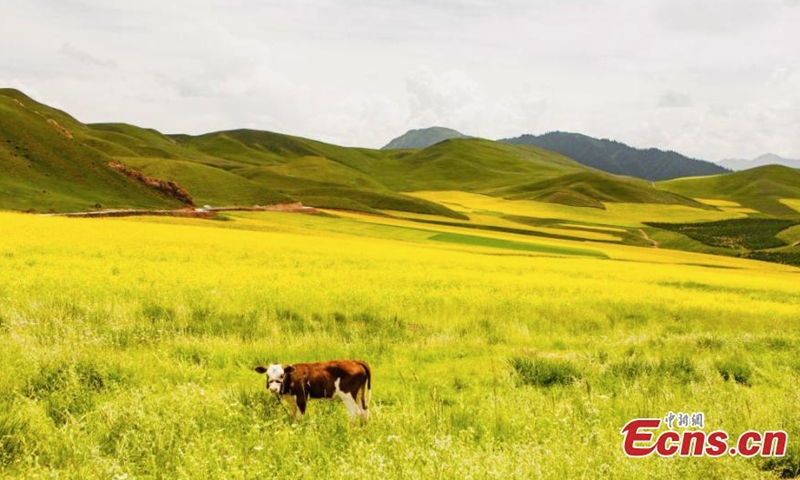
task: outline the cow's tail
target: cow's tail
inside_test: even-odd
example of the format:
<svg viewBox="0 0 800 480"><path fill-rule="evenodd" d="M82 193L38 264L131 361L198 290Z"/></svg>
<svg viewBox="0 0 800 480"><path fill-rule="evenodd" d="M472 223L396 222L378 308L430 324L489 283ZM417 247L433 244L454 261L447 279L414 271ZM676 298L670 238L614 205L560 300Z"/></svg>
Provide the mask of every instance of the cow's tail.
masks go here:
<svg viewBox="0 0 800 480"><path fill-rule="evenodd" d="M359 360L359 364L364 368L365 374L365 383L362 389L361 401L362 405L361 406L363 410L367 410L370 401L371 393L371 370L369 366L366 362L360 361Z"/></svg>

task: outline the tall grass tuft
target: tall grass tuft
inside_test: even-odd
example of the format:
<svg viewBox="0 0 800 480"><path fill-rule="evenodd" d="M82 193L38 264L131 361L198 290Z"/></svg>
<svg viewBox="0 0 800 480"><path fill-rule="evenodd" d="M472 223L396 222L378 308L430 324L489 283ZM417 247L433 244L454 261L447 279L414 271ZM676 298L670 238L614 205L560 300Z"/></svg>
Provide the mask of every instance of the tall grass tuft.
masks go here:
<svg viewBox="0 0 800 480"><path fill-rule="evenodd" d="M20 416L16 410L7 405L3 405L0 411L0 466L4 467L8 467L23 455L25 451L25 437L28 424L28 420Z"/></svg>
<svg viewBox="0 0 800 480"><path fill-rule="evenodd" d="M666 358L661 360L656 368L655 372L663 377L670 377L685 383L696 381L698 377L694 362L689 356L681 356L674 358Z"/></svg>
<svg viewBox="0 0 800 480"><path fill-rule="evenodd" d="M514 356L509 359L509 363L514 370L521 385L529 385L545 387L549 387L557 385L568 385L582 378L583 376L578 367L568 360L537 357Z"/></svg>
<svg viewBox="0 0 800 480"><path fill-rule="evenodd" d="M779 478L791 479L800 477L800 453L797 448L792 448L791 441L788 445L785 456L781 457L771 457L766 459L760 466L761 470L770 472Z"/></svg>
<svg viewBox="0 0 800 480"><path fill-rule="evenodd" d="M623 378L629 380L633 380L639 377L650 373L653 369L652 364L647 360L632 356L629 357L622 360L622 361L611 364L610 371L613 376L619 378Z"/></svg>
<svg viewBox="0 0 800 480"><path fill-rule="evenodd" d="M718 361L715 364L716 369L723 379L726 381L733 379L736 383L747 386L751 386L752 370L749 364L744 360L740 358L732 358L734 357Z"/></svg>

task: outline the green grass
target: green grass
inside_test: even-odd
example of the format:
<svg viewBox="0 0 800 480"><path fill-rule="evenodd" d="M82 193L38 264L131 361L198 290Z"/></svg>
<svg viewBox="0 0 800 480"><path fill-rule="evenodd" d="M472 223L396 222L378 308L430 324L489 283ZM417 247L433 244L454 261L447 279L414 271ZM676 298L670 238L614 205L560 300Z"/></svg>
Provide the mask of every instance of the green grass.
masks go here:
<svg viewBox="0 0 800 480"><path fill-rule="evenodd" d="M800 225L796 225L780 232L775 236L787 244L791 245L800 242Z"/></svg>
<svg viewBox="0 0 800 480"><path fill-rule="evenodd" d="M342 186L364 189L385 190L385 187L369 175L323 157L310 156L297 158L279 166L267 167L269 171L322 184Z"/></svg>
<svg viewBox="0 0 800 480"><path fill-rule="evenodd" d="M557 359L517 356L509 358L509 363L522 385L527 385L543 387L549 387L557 385L569 385L581 379L582 375L574 363L564 359Z"/></svg>
<svg viewBox="0 0 800 480"><path fill-rule="evenodd" d="M718 361L715 365L716 369L724 381L728 381L731 380L737 383L745 386L749 386L753 375L752 369L748 363L740 358L730 358Z"/></svg>
<svg viewBox="0 0 800 480"><path fill-rule="evenodd" d="M601 252L595 250L564 247L508 240L452 233L443 233L432 236L430 239L434 241L486 247L513 250L559 255L569 255L586 256L600 258L607 258L607 256Z"/></svg>

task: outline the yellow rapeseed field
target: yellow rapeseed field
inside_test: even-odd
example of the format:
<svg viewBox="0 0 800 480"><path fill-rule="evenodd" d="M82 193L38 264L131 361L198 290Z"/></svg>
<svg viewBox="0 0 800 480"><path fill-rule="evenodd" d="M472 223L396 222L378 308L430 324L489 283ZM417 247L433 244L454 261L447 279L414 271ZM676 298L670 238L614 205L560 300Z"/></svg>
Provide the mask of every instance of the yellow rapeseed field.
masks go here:
<svg viewBox="0 0 800 480"><path fill-rule="evenodd" d="M159 218L79 219L0 213L0 443L0 478L34 478L592 478L767 478L798 473L800 342L800 269L767 263L610 243L550 239L369 216L310 216L281 213L230 213L221 220ZM783 458L627 458L622 450L621 426L635 417L661 418L669 412L704 412L708 431L787 430L790 450ZM342 404L315 402L301 424L289 419L252 368L256 364L318 360L357 357L373 365L372 419L366 426L350 426ZM605 223L611 228L638 228L639 221L679 217L679 207L658 211L619 205L591 216L556 205L547 213L532 201L509 205L469 204L479 196L446 194L453 206L548 218ZM725 212L691 213L691 219L732 218Z"/></svg>

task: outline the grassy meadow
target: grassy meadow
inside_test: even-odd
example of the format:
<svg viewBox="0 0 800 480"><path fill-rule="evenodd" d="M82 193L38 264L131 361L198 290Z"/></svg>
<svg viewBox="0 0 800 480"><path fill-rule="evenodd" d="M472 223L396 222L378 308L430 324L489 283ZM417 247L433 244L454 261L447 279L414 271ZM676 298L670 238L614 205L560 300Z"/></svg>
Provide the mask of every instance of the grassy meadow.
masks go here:
<svg viewBox="0 0 800 480"><path fill-rule="evenodd" d="M800 475L800 391L796 387L800 378L800 269L771 263L582 239L566 240L354 214L228 213L218 221L168 218L76 219L0 213L0 463L1 478L584 478L770 478ZM704 412L707 431L722 429L733 437L747 430L787 430L790 448L785 458L627 458L622 451L621 426L637 417L663 417L669 412ZM366 426L351 426L341 403L313 401L303 422L289 420L252 367L272 362L288 363L346 357L367 360L373 368L372 417ZM565 219L558 229L593 226L586 235L613 235L644 227L641 221L736 219L741 213L700 210L682 216L683 206L658 206L638 219L624 205L601 210L522 202L482 209L443 192L436 200L459 212L524 216ZM533 212L535 208L558 210L561 216Z"/></svg>

